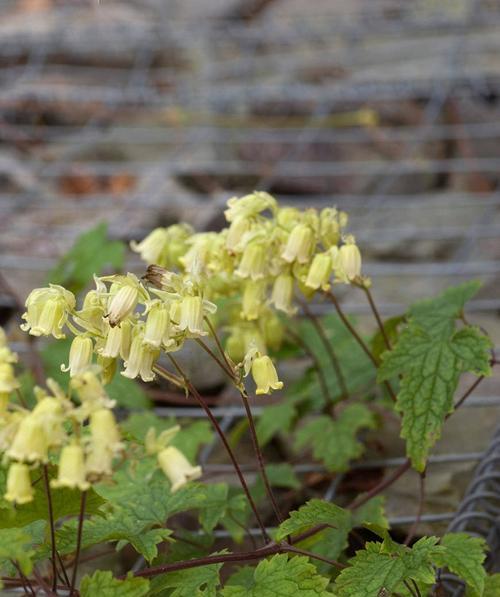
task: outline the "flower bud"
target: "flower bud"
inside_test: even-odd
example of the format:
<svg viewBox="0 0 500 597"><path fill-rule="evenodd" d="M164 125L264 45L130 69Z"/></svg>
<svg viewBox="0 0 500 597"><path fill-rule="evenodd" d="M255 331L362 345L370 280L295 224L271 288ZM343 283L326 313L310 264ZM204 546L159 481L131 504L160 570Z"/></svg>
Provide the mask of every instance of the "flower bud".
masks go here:
<svg viewBox="0 0 500 597"><path fill-rule="evenodd" d="M67 366L61 365L61 371L70 372L70 378L86 370L92 362L93 350L93 343L90 337L86 336L75 336L70 347L69 358L69 365Z"/></svg>
<svg viewBox="0 0 500 597"><path fill-rule="evenodd" d="M275 351L279 350L282 344L284 336L284 327L278 316L274 313L270 313L263 318L262 317L261 326L264 335L265 343L271 350ZM259 349L259 344L256 344L260 352L264 354L267 351Z"/></svg>
<svg viewBox="0 0 500 597"><path fill-rule="evenodd" d="M204 324L203 319L204 315L203 310L203 301L201 297L197 296L186 296L182 299L180 311L180 320L178 325L179 329L183 331L186 330L192 334L197 335L207 335L207 332L202 329Z"/></svg>
<svg viewBox="0 0 500 597"><path fill-rule="evenodd" d="M253 280L258 280L264 277L265 272L266 254L265 246L261 243L255 241L250 243L245 247L239 267L235 272L236 275L243 278L250 278Z"/></svg>
<svg viewBox="0 0 500 597"><path fill-rule="evenodd" d="M321 288L326 290L328 288L329 284L328 284L332 270L332 260L330 255L326 253L316 254L310 267L305 284L309 288L316 290L321 287Z"/></svg>
<svg viewBox="0 0 500 597"><path fill-rule="evenodd" d="M137 286L132 284L126 284L121 286L115 294L111 296L108 307L108 311L107 315L110 326L112 327L116 326L132 313L136 306L139 298L139 290Z"/></svg>
<svg viewBox="0 0 500 597"><path fill-rule="evenodd" d="M242 300L242 310L241 315L244 319L251 320L257 319L261 310L264 305L264 299L266 284L262 281L248 281L245 285Z"/></svg>
<svg viewBox="0 0 500 597"><path fill-rule="evenodd" d="M26 301L27 311L21 317L27 321L20 328L35 336L46 336L51 335L58 339L64 338L65 336L62 331L67 319L69 311L75 309L75 298L73 294L62 287L50 284L49 288L36 289L31 292Z"/></svg>
<svg viewBox="0 0 500 597"><path fill-rule="evenodd" d="M268 394L272 393L272 390L277 390L283 388L283 383L279 379L274 365L269 356L265 355L254 358L251 369L252 375L253 378L257 387L256 392L257 395Z"/></svg>
<svg viewBox="0 0 500 597"><path fill-rule="evenodd" d="M290 263L296 260L300 263L307 263L314 248L314 234L310 227L303 224L299 224L293 228L288 238L286 246L281 255L284 260Z"/></svg>
<svg viewBox="0 0 500 597"><path fill-rule="evenodd" d="M0 393L6 393L8 394L21 386L15 376L14 367L9 363L5 362L0 364Z"/></svg>
<svg viewBox="0 0 500 597"><path fill-rule="evenodd" d="M16 460L30 462L48 462L48 442L42 421L37 417L30 413L21 421L11 446L7 451L7 455L11 458Z"/></svg>
<svg viewBox="0 0 500 597"><path fill-rule="evenodd" d="M165 448L158 453L158 462L160 467L165 475L171 483L171 492L175 492L189 481L197 479L202 475L202 470L200 466L192 466L183 454L175 446L170 446Z"/></svg>
<svg viewBox="0 0 500 597"><path fill-rule="evenodd" d="M62 487L77 488L82 491L86 490L91 486L86 480L86 473L83 448L78 444L72 444L62 448L59 462L58 475L57 479L51 481L51 487L58 488Z"/></svg>
<svg viewBox="0 0 500 597"><path fill-rule="evenodd" d="M34 493L31 483L29 468L26 464L18 463L11 463L8 472L6 490L4 497L7 501L21 505L33 501Z"/></svg>
<svg viewBox="0 0 500 597"><path fill-rule="evenodd" d="M349 237L346 241L346 243L340 247L339 254L341 267L348 282L353 280L361 275L361 255L353 237Z"/></svg>
<svg viewBox="0 0 500 597"><path fill-rule="evenodd" d="M292 276L288 274L280 274L275 280L271 296L271 302L277 309L291 315L297 310L292 305L294 286L294 281Z"/></svg>
<svg viewBox="0 0 500 597"><path fill-rule="evenodd" d="M224 212L227 221L232 222L238 218L248 218L253 217L265 210L269 209L274 212L276 209L276 201L268 192L256 191L253 193L239 198L235 197L231 198L227 201L228 208Z"/></svg>
<svg viewBox="0 0 500 597"><path fill-rule="evenodd" d="M236 327L232 329L231 333L228 337L225 344L225 350L234 363L238 363L242 361L244 357L245 353L245 336L240 327Z"/></svg>

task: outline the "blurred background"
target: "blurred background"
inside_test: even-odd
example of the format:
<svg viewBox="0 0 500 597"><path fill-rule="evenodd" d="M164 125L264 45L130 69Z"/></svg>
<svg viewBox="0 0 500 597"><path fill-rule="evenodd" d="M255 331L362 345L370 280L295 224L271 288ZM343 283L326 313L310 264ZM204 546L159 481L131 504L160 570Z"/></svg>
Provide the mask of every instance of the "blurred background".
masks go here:
<svg viewBox="0 0 500 597"><path fill-rule="evenodd" d="M484 287L470 307L471 318L489 330L497 345L500 341L500 1L496 0L127 0L1 0L0 15L0 315L5 324L16 310L12 290L22 301L32 287L44 284L48 273L81 233L105 221L111 238L126 241L142 238L151 228L185 220L199 229L217 229L223 225L222 212L228 197L256 190L268 190L283 202L303 207L336 205L350 213L350 229L356 236L365 260L365 272L375 278L374 294L384 315L400 313L409 303L470 278L482 279ZM467 409L454 416L438 449L437 472L429 483L428 522L451 520L463 494L466 476L481 457L500 418L498 379L485 382ZM414 507L415 486L407 481L395 490L393 514L407 520ZM345 291L346 310L363 320L368 308L360 291ZM140 273L143 265L129 252L126 267Z"/></svg>

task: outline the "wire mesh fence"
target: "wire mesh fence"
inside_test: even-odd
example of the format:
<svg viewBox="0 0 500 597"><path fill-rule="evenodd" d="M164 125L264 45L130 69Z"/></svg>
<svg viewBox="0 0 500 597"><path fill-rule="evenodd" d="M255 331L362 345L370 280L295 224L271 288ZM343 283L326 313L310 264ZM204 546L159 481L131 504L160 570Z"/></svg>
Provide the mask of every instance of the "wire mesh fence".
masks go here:
<svg viewBox="0 0 500 597"><path fill-rule="evenodd" d="M367 256L366 273L376 280L374 291L383 314L400 313L416 298L427 296L458 280L474 277L484 281L483 291L469 308L499 343L500 215L499 172L500 2L489 0L402 3L385 0L286 2L169 2L138 0L125 3L46 2L2 2L0 29L0 270L22 297L39 281L81 232L103 219L109 222L112 235L125 240L139 238L154 225L186 219L199 228L217 228L227 197L257 189L268 190L286 203L303 206L336 205L350 213L352 229ZM458 449L431 457L429 471L459 462L482 462L476 480L457 514L454 508L422 516L423 523L454 521L451 528L465 528L461 521L480 504L488 511L479 530L496 547L493 530L498 512L498 491L492 457L498 436L490 446L461 453ZM493 381L482 394L476 392L467 404L472 414L483 408L494 421L500 413L500 397ZM213 409L225 429L232 429L245 414L240 407L224 404ZM346 290L342 297L347 311L364 320L368 308L355 293ZM230 474L227 465L210 462L216 443L203 451L202 458L209 475ZM399 456L355 463L354 468L388 469L401 463ZM198 410L171 406L156 409L165 416L199 417ZM343 479L337 475L324 491L327 499L334 499ZM395 525L412 524L413 512L393 513ZM294 469L301 475L320 470L317 464L298 462ZM11 305L8 293L0 294L0 309ZM130 257L129 268L141 271L137 259ZM324 312L327 305L316 305L317 312Z"/></svg>

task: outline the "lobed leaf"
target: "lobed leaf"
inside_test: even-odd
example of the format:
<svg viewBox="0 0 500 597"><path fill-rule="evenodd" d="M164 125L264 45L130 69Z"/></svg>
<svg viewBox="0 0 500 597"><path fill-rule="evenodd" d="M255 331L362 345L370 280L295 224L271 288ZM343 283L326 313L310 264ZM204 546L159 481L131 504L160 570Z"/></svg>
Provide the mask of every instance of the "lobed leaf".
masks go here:
<svg viewBox="0 0 500 597"><path fill-rule="evenodd" d="M87 575L82 579L80 587L80 593L81 597L141 597L147 594L149 590L149 581L143 578L131 577L124 580L119 580L113 577L111 571L102 571L98 570L92 575Z"/></svg>

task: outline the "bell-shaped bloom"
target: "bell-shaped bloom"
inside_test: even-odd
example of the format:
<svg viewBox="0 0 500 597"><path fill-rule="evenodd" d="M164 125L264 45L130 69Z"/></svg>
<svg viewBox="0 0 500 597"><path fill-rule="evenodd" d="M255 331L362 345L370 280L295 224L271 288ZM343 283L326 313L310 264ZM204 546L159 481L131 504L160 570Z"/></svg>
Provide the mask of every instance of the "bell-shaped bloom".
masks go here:
<svg viewBox="0 0 500 597"><path fill-rule="evenodd" d="M29 416L37 419L40 423L44 432L48 446L55 446L60 444L65 435L63 426L64 422L64 413L61 401L57 398L49 396L44 396L39 401Z"/></svg>
<svg viewBox="0 0 500 597"><path fill-rule="evenodd" d="M157 453L169 445L175 436L180 431L180 426L176 425L164 430L159 435L154 427L149 428L146 434L144 442L147 454L153 454Z"/></svg>
<svg viewBox="0 0 500 597"><path fill-rule="evenodd" d="M257 281L247 281L244 288L242 300L242 309L241 314L242 318L249 320L254 320L258 318L261 310L264 306L265 302L266 283L262 280Z"/></svg>
<svg viewBox="0 0 500 597"><path fill-rule="evenodd" d="M108 324L106 331L106 337L103 345L98 350L99 355L105 358L111 358L115 359L119 356L126 361L129 355L132 336L132 324L130 320L124 320L119 325L112 327Z"/></svg>
<svg viewBox="0 0 500 597"><path fill-rule="evenodd" d="M24 418L20 423L11 446L7 451L7 455L11 458L15 460L27 462L48 462L48 449L49 443L42 420L31 413Z"/></svg>
<svg viewBox="0 0 500 597"><path fill-rule="evenodd" d="M245 335L243 330L239 327L235 326L227 338L225 344L225 350L234 363L238 363L242 361L246 352L245 347Z"/></svg>
<svg viewBox="0 0 500 597"><path fill-rule="evenodd" d="M0 364L0 393L4 393L8 394L13 391L20 387L19 381L16 378L14 368L10 363L4 362Z"/></svg>
<svg viewBox="0 0 500 597"><path fill-rule="evenodd" d="M332 271L332 260L330 254L327 253L315 254L305 282L306 287L316 290L320 288L327 290L329 286L329 281Z"/></svg>
<svg viewBox="0 0 500 597"><path fill-rule="evenodd" d="M82 309L76 312L74 318L75 322L87 331L96 334L102 334L104 326L108 324L104 318L106 311L106 297L105 295L106 289L105 285L96 278L96 283L98 290L92 290L87 293L84 299Z"/></svg>
<svg viewBox="0 0 500 597"><path fill-rule="evenodd" d="M84 408L84 419L93 412L105 408L112 408L115 402L109 398L100 379L97 375L96 370L90 369L72 378L71 383L71 387L75 390L78 397Z"/></svg>
<svg viewBox="0 0 500 597"><path fill-rule="evenodd" d="M239 198L237 197L230 198L227 202L228 209L223 212L228 222L232 222L239 218L249 218L254 217L266 210L269 210L275 212L277 208L276 200L271 195L266 192L260 191L256 191L253 193Z"/></svg>
<svg viewBox="0 0 500 597"><path fill-rule="evenodd" d="M297 261L300 263L307 263L311 256L315 243L313 231L309 226L303 224L299 224L292 229L288 238L286 245L281 254L282 258L286 261L290 263Z"/></svg>
<svg viewBox="0 0 500 597"><path fill-rule="evenodd" d="M168 232L166 228L156 228L139 243L132 241L130 245L133 251L140 254L142 260L149 264L156 264L162 266L166 266L166 258L168 249L169 237Z"/></svg>
<svg viewBox="0 0 500 597"><path fill-rule="evenodd" d="M271 298L271 303L274 304L275 308L288 314L291 315L297 311L292 305L294 288L294 280L292 276L288 274L280 274L275 280L272 291Z"/></svg>
<svg viewBox="0 0 500 597"><path fill-rule="evenodd" d="M91 414L89 427L90 431L90 442L91 444L107 446L112 452L117 453L122 449L123 445L120 440L120 433L114 416L112 411L105 408L103 408L96 411Z"/></svg>
<svg viewBox="0 0 500 597"><path fill-rule="evenodd" d="M92 442L88 447L86 459L86 473L89 478L97 478L103 476L107 476L111 475L113 471L112 468L114 453L110 448L110 447L102 443L98 443Z"/></svg>
<svg viewBox="0 0 500 597"><path fill-rule="evenodd" d="M75 298L73 294L60 286L51 284L48 288L41 288L33 290L28 297L26 301L27 311L21 316L27 323L21 325L22 329L35 336L47 336L51 335L58 339L65 337L62 330L67 320L69 312L73 311L75 307Z"/></svg>
<svg viewBox="0 0 500 597"><path fill-rule="evenodd" d="M256 395L271 394L273 390L280 390L283 386L283 382L280 381L273 363L269 356L264 355L262 356L258 356L253 359L251 370L256 386Z"/></svg>
<svg viewBox="0 0 500 597"><path fill-rule="evenodd" d="M91 486L86 480L86 473L84 453L82 446L76 443L65 446L61 451L59 463L57 479L51 480L51 487L57 488L61 487L76 488L82 491L86 490Z"/></svg>
<svg viewBox="0 0 500 597"><path fill-rule="evenodd" d="M152 369L159 356L159 350L154 350L144 344L144 335L142 331L137 331L134 335L131 345L129 356L125 363L125 369L120 373L124 376L133 379L140 375L141 379L146 382L153 380L155 376Z"/></svg>
<svg viewBox="0 0 500 597"><path fill-rule="evenodd" d="M280 349L285 335L285 329L283 324L278 315L270 310L270 311L261 317L260 326L263 333L263 343L265 347L269 347L271 350L276 351ZM265 349L260 350L258 342L257 346L262 354L266 353Z"/></svg>
<svg viewBox="0 0 500 597"><path fill-rule="evenodd" d="M207 332L203 329L204 325L204 316L203 301L201 297L197 296L185 296L182 300L180 308L180 318L178 326L181 331L186 331L196 336L200 336L207 335Z"/></svg>
<svg viewBox="0 0 500 597"><path fill-rule="evenodd" d="M26 464L14 462L10 464L7 477L6 490L4 497L7 501L20 505L31 502L34 496L34 492L32 487L29 468Z"/></svg>
<svg viewBox="0 0 500 597"><path fill-rule="evenodd" d="M134 311L139 299L139 288L133 284L124 284L110 297L107 316L111 327L117 326L119 324Z"/></svg>
<svg viewBox="0 0 500 597"><path fill-rule="evenodd" d="M242 250L243 240L246 234L251 228L250 220L244 217L240 217L233 220L227 230L225 241L226 248L232 253L240 252Z"/></svg>
<svg viewBox="0 0 500 597"><path fill-rule="evenodd" d="M153 300L148 308L147 316L143 339L143 344L153 350L160 349L161 346L166 336L168 336L168 330L170 322L169 306L162 301L158 300Z"/></svg>
<svg viewBox="0 0 500 597"><path fill-rule="evenodd" d="M69 355L69 362L68 366L61 365L61 371L70 372L70 378L86 370L92 362L93 350L93 343L91 337L84 335L74 337L71 345Z"/></svg>
<svg viewBox="0 0 500 597"><path fill-rule="evenodd" d="M258 280L264 278L266 271L266 260L268 257L265 245L261 242L257 241L252 241L245 248L238 268L235 272L235 274L242 278L249 278L253 280Z"/></svg>
<svg viewBox="0 0 500 597"><path fill-rule="evenodd" d="M185 456L178 449L173 446L168 446L159 452L157 457L160 468L171 483L171 491L175 492L189 481L197 479L202 475L202 470L200 466L192 466Z"/></svg>
<svg viewBox="0 0 500 597"><path fill-rule="evenodd" d="M361 254L357 246L353 237L347 237L345 244L340 247L339 254L340 263L342 271L345 275L346 281L352 281L361 275L361 267L362 263Z"/></svg>

